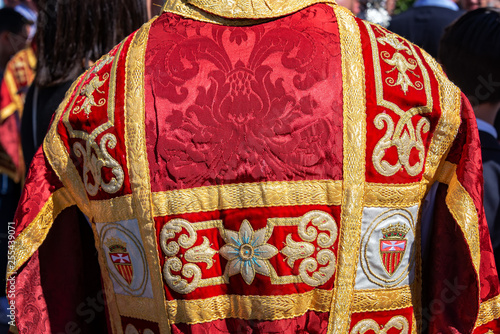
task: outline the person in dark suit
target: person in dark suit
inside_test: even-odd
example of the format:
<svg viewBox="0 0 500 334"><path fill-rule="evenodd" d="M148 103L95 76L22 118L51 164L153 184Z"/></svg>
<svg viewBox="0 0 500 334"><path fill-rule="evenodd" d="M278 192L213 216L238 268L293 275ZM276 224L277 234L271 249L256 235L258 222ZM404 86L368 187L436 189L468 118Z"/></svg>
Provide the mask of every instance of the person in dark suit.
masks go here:
<svg viewBox="0 0 500 334"><path fill-rule="evenodd" d="M446 30L441 42L439 53L439 57L449 78L466 94L472 105L477 121L481 144L481 150L483 165L484 187L484 204L486 217L490 232L497 266L500 270L500 145L498 141L498 135L494 125L495 118L500 108L500 68L497 63L500 58L500 10L491 8L481 8L467 13L458 20Z"/></svg>
<svg viewBox="0 0 500 334"><path fill-rule="evenodd" d="M463 14L456 3L450 0L417 0L411 9L393 17L388 28L389 30L406 38L413 43L421 47L434 57L437 57L440 39L446 27Z"/></svg>

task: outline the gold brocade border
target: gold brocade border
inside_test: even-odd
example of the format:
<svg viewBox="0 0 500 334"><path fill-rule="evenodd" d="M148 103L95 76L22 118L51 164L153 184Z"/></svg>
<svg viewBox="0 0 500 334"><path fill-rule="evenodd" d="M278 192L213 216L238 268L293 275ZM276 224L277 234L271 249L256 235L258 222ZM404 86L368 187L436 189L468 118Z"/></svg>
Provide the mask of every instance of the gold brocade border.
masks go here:
<svg viewBox="0 0 500 334"><path fill-rule="evenodd" d="M132 195L127 195L125 196L119 197L107 200L95 201L91 201L90 206L91 210L96 214L93 220L94 223L105 223L121 221L130 220L135 218L132 205Z"/></svg>
<svg viewBox="0 0 500 334"><path fill-rule="evenodd" d="M132 193L132 207L137 219L141 234L141 238L146 252L154 298L151 302L154 311L152 315L158 324L161 334L170 333L162 273L159 261L158 248L153 216L149 167L147 156L145 121L145 56L148 43L150 28L156 17L144 25L135 35L127 55L127 62L125 75L126 101L124 109L125 129L125 140L127 156L127 165Z"/></svg>
<svg viewBox="0 0 500 334"><path fill-rule="evenodd" d="M352 297L359 253L361 234L361 226L364 203L365 181L366 121L365 73L359 28L351 12L338 5L333 6L337 19L339 28L342 63L343 95L343 187L341 219L341 230L338 254L339 253L335 286L328 329L328 333L343 334L348 332L350 322Z"/></svg>
<svg viewBox="0 0 500 334"><path fill-rule="evenodd" d="M3 81L4 81L8 89L10 98L12 99L12 103L14 103L14 108L10 107L9 108L10 104L8 105L9 109L4 112L4 108L1 112L2 116L1 121L5 120L5 119L11 115L16 111L19 111L19 115L22 115L23 103L18 94L18 89L13 75L12 70L10 70L8 65L7 69L4 73ZM6 111L12 111L10 114Z"/></svg>
<svg viewBox="0 0 500 334"><path fill-rule="evenodd" d="M134 318L138 318L149 321L153 322L157 322L156 315L155 305L151 299L124 295L120 294L116 294L115 296L119 311L121 316L129 317Z"/></svg>
<svg viewBox="0 0 500 334"><path fill-rule="evenodd" d="M319 180L315 181L271 182L237 184L202 187L153 193L153 216L164 216L196 212L206 212L225 209L237 209L256 207L290 206L303 205L341 205L341 197L342 181Z"/></svg>
<svg viewBox="0 0 500 334"><path fill-rule="evenodd" d="M461 105L461 97L459 89L449 81L443 72L440 66L432 57L422 50L424 58L434 72L440 88L439 92L440 98L441 116L433 135L426 160L424 178L427 182L431 182L435 176L437 169L445 154L449 149L453 142L458 132L459 127L461 123L460 111Z"/></svg>
<svg viewBox="0 0 500 334"><path fill-rule="evenodd" d="M330 290L315 289L308 292L298 294L274 296L254 296L224 295L205 299L193 300L176 300L167 302L169 313L171 317L170 323L181 323L194 324L208 322L219 319L235 318L239 319L269 321L291 318L300 316L306 313L307 311L328 312L330 308L332 295Z"/></svg>
<svg viewBox="0 0 500 334"><path fill-rule="evenodd" d="M387 289L380 289L358 290L354 292L354 295L351 309L353 313L372 312L376 312L394 310L406 308L413 306L412 299L412 293L409 285L401 288Z"/></svg>
<svg viewBox="0 0 500 334"><path fill-rule="evenodd" d="M445 161L441 166L435 176L435 180L442 183L447 184L449 185L451 181L456 173L457 165L449 162Z"/></svg>
<svg viewBox="0 0 500 334"><path fill-rule="evenodd" d="M307 0L303 1L297 0L254 0L250 1L234 0L207 1L205 0L167 0L163 7L163 11L176 14L196 20L218 24L229 25L244 25L257 24L262 22L258 20L267 20L278 17L288 15L314 4L323 3L335 4L334 0Z"/></svg>
<svg viewBox="0 0 500 334"><path fill-rule="evenodd" d="M64 112L68 112L72 111L67 108L72 98L76 100L77 88L82 84L81 80L85 74L84 73L75 81L67 92L63 101L59 106L55 114L54 120L43 142L43 150L48 161L56 174L63 183L71 196L78 204L79 209L92 221L93 215L90 207L90 203L82 180L75 166L70 158L65 146L57 131L58 125Z"/></svg>
<svg viewBox="0 0 500 334"><path fill-rule="evenodd" d="M388 184L366 183L365 186L365 207L380 207L403 208L421 204L422 198L424 197L426 190L426 184L422 182L417 183L407 184Z"/></svg>
<svg viewBox="0 0 500 334"><path fill-rule="evenodd" d="M2 122L10 116L14 114L16 112L17 108L16 104L13 102L12 102L0 110L0 122Z"/></svg>
<svg viewBox="0 0 500 334"><path fill-rule="evenodd" d="M480 258L479 235L478 220L477 211L473 200L468 193L459 182L456 174L454 174L449 184L449 186L445 201L452 215L460 227L469 246L473 263L478 281L480 283L479 276Z"/></svg>
<svg viewBox="0 0 500 334"><path fill-rule="evenodd" d="M51 227L57 216L65 209L75 204L75 203L65 188L61 188L53 193L49 198L40 211L30 224L29 226L24 229L14 241L13 248L15 255L12 267L9 263L7 277L9 277L17 271L35 252L40 246L46 238Z"/></svg>
<svg viewBox="0 0 500 334"><path fill-rule="evenodd" d="M480 304L478 316L475 326L475 328L482 326L490 322L500 318L500 295Z"/></svg>

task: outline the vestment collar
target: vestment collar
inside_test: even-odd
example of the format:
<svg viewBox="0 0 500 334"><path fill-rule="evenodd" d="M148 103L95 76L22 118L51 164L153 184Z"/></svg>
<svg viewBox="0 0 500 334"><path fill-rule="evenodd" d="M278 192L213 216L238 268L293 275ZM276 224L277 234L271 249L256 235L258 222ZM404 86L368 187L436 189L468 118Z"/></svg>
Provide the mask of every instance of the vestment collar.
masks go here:
<svg viewBox="0 0 500 334"><path fill-rule="evenodd" d="M335 4L335 0L167 0L163 8L163 11L174 13L186 17L197 20L228 25L246 25L258 23L255 20L264 20L291 14L311 5L319 3L326 3Z"/></svg>

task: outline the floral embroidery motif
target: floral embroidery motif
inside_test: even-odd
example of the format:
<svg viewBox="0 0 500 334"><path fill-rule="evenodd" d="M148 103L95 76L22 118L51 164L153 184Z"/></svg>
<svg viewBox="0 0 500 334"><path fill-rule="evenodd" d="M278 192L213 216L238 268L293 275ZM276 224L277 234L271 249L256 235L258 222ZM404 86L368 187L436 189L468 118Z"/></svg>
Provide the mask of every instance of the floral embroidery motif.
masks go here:
<svg viewBox="0 0 500 334"><path fill-rule="evenodd" d="M355 325L350 334L362 334L372 330L376 334L387 334L390 329L395 329L399 330L399 334L408 334L409 330L409 322L405 317L401 316L396 316L391 318L387 324L382 328L375 320L371 319L366 319L359 322Z"/></svg>
<svg viewBox="0 0 500 334"><path fill-rule="evenodd" d="M211 245L207 237L203 237L203 242L201 246L193 247L198 239L198 235L191 223L183 219L173 219L166 224L162 229L160 235L160 244L163 251L167 257L163 269L164 278L171 289L179 293L186 294L191 292L198 288L203 281L201 268L194 263L203 262L207 264L207 268L211 268L214 262L213 257L217 252L209 246ZM188 263L184 264L178 256L181 248L188 249L184 257ZM173 271L178 272L180 271L183 276L187 278L191 278L190 282L180 276L173 273ZM176 241L168 241L174 238L177 234L181 234Z"/></svg>
<svg viewBox="0 0 500 334"><path fill-rule="evenodd" d="M299 274L303 282L314 287L324 284L335 274L336 258L331 248L334 244L337 238L338 232L337 226L333 218L325 212L319 211L311 211L301 218L298 228L298 233L300 237L304 242L298 242L294 241L290 233L286 239L286 247L280 252L287 257L287 263L292 269L296 260L304 259L299 266ZM312 257L315 247L312 242L316 241L318 246L324 249L318 249L316 258ZM318 234L318 230L329 232ZM323 266L318 271L318 263ZM310 222L314 226L308 226ZM308 274L312 272L312 275Z"/></svg>
<svg viewBox="0 0 500 334"><path fill-rule="evenodd" d="M256 231L254 231L249 222L245 219L240 228L239 232L229 230L225 230L223 237L226 243L220 250L220 254L229 261L226 267L225 277L229 277L237 274L241 274L244 280L248 285L252 284L256 273L267 276L271 275L269 259L278 254L278 248L266 243L270 236L267 232L267 227Z"/></svg>
<svg viewBox="0 0 500 334"><path fill-rule="evenodd" d="M414 84L407 73L409 72L419 79L421 77L412 71L418 67L417 61L412 58L407 59L400 51L405 51L408 56L413 56L413 52L398 39L397 35L378 29L378 31L385 35L376 39L380 44L384 45L388 44L393 47L396 51L392 56L388 51L382 51L380 55L385 62L394 67L385 73L389 74L395 70L397 70L398 74L397 80L391 77L386 78L386 83L390 86L401 86L402 91L406 94L410 87L420 90L423 88L423 83L417 80Z"/></svg>
<svg viewBox="0 0 500 334"><path fill-rule="evenodd" d="M77 114L83 109L87 117L87 119L92 111L91 108L96 107L100 107L106 104L106 98L101 98L97 103L94 98L94 94L96 91L101 94L105 94L104 91L99 90L110 77L109 73L104 73L102 80L99 77L97 73L106 65L113 61L114 57L106 55L89 73L85 79L86 81L90 76L95 75L90 82L84 85L81 89L79 93L82 97L79 102L83 101L82 105L78 106L73 109L73 113Z"/></svg>

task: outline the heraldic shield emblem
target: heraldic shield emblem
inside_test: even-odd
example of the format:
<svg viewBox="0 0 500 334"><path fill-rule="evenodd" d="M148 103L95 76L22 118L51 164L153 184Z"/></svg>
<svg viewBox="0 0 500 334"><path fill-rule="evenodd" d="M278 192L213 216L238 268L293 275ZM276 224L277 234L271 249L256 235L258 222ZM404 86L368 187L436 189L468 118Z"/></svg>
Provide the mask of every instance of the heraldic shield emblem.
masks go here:
<svg viewBox="0 0 500 334"><path fill-rule="evenodd" d="M410 228L400 223L392 224L382 230L383 237L380 241L380 254L382 262L389 276L392 276L398 268L405 253L407 245L406 235Z"/></svg>
<svg viewBox="0 0 500 334"><path fill-rule="evenodd" d="M130 256L128 252L126 247L126 243L119 239L113 238L109 238L105 245L109 248L109 255L111 260L118 272L125 280L129 284L131 284L133 277L133 267Z"/></svg>

